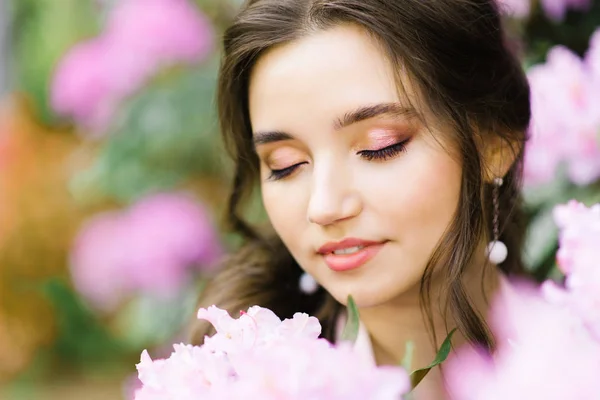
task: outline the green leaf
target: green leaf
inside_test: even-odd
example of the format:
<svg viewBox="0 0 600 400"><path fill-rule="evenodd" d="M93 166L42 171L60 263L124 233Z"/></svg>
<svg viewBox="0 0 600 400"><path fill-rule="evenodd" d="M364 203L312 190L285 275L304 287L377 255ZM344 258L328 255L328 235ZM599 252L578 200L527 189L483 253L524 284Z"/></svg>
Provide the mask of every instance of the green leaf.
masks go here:
<svg viewBox="0 0 600 400"><path fill-rule="evenodd" d="M347 314L348 318L344 329L341 338L342 341L349 341L353 343L355 342L358 335L359 327L359 314L358 309L351 295L349 295L347 302Z"/></svg>
<svg viewBox="0 0 600 400"><path fill-rule="evenodd" d="M440 364L446 360L451 350L451 338L456 331L455 327L448 335L442 344L433 362L428 366L424 368L413 371L410 375L411 382L413 390L421 381L428 374L431 369Z"/></svg>

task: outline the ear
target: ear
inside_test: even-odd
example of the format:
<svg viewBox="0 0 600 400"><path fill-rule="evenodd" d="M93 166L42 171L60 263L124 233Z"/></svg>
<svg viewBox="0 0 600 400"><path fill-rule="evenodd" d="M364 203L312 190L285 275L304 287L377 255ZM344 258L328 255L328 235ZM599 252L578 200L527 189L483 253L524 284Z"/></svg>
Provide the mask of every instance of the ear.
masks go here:
<svg viewBox="0 0 600 400"><path fill-rule="evenodd" d="M517 158L521 151L521 145L515 141L511 141L505 137L502 137L496 134L491 134L485 139L483 151L484 160L483 171L485 182L490 183L497 177L504 177L508 172Z"/></svg>

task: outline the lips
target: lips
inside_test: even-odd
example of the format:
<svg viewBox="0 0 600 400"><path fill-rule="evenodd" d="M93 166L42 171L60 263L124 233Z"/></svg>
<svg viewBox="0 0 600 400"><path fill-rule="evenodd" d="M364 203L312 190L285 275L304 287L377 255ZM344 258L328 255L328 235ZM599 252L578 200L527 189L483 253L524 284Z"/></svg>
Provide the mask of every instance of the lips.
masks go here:
<svg viewBox="0 0 600 400"><path fill-rule="evenodd" d="M329 268L337 272L353 270L360 267L378 254L385 244L385 241L381 242L369 241L360 239L350 238L339 242L333 243L328 243L320 248L317 252L323 256L325 261Z"/></svg>
<svg viewBox="0 0 600 400"><path fill-rule="evenodd" d="M353 238L349 238L343 240L339 242L330 242L319 248L318 253L324 255L331 253L335 251L348 249L354 247L365 247L373 245L381 244L382 242L369 241L360 239Z"/></svg>

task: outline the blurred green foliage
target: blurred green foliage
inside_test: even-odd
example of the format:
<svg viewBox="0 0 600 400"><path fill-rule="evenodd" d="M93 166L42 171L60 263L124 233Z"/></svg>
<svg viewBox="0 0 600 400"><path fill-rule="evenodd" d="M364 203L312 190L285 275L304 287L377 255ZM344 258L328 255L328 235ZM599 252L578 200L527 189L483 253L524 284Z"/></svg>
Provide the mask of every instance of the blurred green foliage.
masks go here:
<svg viewBox="0 0 600 400"><path fill-rule="evenodd" d="M230 165L222 158L214 103L217 61L214 57L201 68L188 69L167 74L157 79L141 92L122 105L102 150L92 166L75 177L72 190L79 197L100 191L102 195L123 203L128 203L146 194L158 191L169 190L186 181L191 176L226 176Z"/></svg>
<svg viewBox="0 0 600 400"><path fill-rule="evenodd" d="M125 349L107 332L106 327L101 324L94 312L85 306L69 284L55 277L44 284L43 291L57 312L58 333L56 341L51 351L57 360L67 360L72 367L84 367L89 364L89 360L94 360L95 364L118 360Z"/></svg>
<svg viewBox="0 0 600 400"><path fill-rule="evenodd" d="M32 98L37 107L40 118L48 123L53 122L54 118L49 105L49 90L52 73L57 62L71 46L83 39L95 35L101 27L91 0L20 0L10 2L13 18L12 23L15 28L12 35L16 80L15 85L17 89L27 92Z"/></svg>

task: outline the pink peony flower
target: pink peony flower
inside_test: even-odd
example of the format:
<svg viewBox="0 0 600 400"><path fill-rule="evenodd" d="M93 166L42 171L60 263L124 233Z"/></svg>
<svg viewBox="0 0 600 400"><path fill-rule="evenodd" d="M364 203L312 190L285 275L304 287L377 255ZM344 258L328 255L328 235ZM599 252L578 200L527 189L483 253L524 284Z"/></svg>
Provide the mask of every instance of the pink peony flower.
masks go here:
<svg viewBox="0 0 600 400"><path fill-rule="evenodd" d="M454 400L501 400L508 399L519 400L540 399L551 400L572 399L591 400L596 399L600 390L600 383L597 374L600 369L600 342L595 341L577 317L568 308L548 302L537 289L524 285L503 287L492 309L492 327L497 339L498 348L493 357L475 348L463 348L450 358L444 370L448 390Z"/></svg>
<svg viewBox="0 0 600 400"><path fill-rule="evenodd" d="M559 267L564 274L569 278L577 275L583 271L600 268L594 268L594 264L598 265L600 257L597 253L600 242L600 203L590 208L572 199L568 204L556 206L553 211L554 217L554 221L560 230L559 241L559 248L557 256Z"/></svg>
<svg viewBox="0 0 600 400"><path fill-rule="evenodd" d="M590 40L590 45L588 50L586 54L585 61L592 72L594 77L594 81L598 84L600 81L600 28L598 28L593 34Z"/></svg>
<svg viewBox="0 0 600 400"><path fill-rule="evenodd" d="M554 212L555 220L560 230L560 248L557 258L561 269L566 275L565 288L550 281L545 282L540 289L524 283L503 286L493 305L491 323L498 344L496 353L492 356L473 348L463 349L452 358L446 371L448 389L455 400L538 399L596 399L600 391L598 376L600 369L600 252L600 204L590 208L574 201L556 208Z"/></svg>
<svg viewBox="0 0 600 400"><path fill-rule="evenodd" d="M68 115L85 126L90 127L102 127L108 125L117 102L117 97L112 94L113 89L110 79L107 74L107 67L105 62L108 46L104 38L99 38L77 44L67 53L56 70L52 84L51 99L54 110L59 114Z"/></svg>
<svg viewBox="0 0 600 400"><path fill-rule="evenodd" d="M198 312L198 318L207 320L215 327L217 334L205 339L205 346L213 351L221 350L231 354L254 347L264 345L266 342L280 340L284 338L294 338L317 339L321 332L321 328L317 319L304 314L297 313L293 317L282 322L271 310L256 306L249 308L247 313L243 313L238 319L231 318L227 312L213 306L206 309L201 308Z"/></svg>
<svg viewBox="0 0 600 400"><path fill-rule="evenodd" d="M140 56L147 57L147 63L172 63L183 62L194 63L206 57L213 47L213 32L209 20L188 0L124 0L115 8L108 21L105 36L114 44L116 50L122 50L123 54L129 50L135 50L135 54L128 53L132 60Z"/></svg>
<svg viewBox="0 0 600 400"><path fill-rule="evenodd" d="M600 93L592 83L593 78L589 68L579 57L564 47L558 46L550 50L546 63L531 68L528 74L531 90L532 121L530 125L530 139L526 146L524 175L526 183L532 185L548 182L554 177L557 167L562 163L566 164L568 175L573 182L582 185L591 183L600 177L600 144L597 138L597 134L600 127Z"/></svg>
<svg viewBox="0 0 600 400"><path fill-rule="evenodd" d="M564 291L548 282L545 287L548 297L556 303L568 306L583 322L596 338L600 341L600 256L598 252L600 248L600 204L588 208L574 200L565 205L557 206L554 211L555 220L560 229L559 242L560 246L557 256L558 266L566 276Z"/></svg>
<svg viewBox="0 0 600 400"><path fill-rule="evenodd" d="M194 267L203 270L210 268L222 252L217 236L204 209L189 197L177 194L157 194L142 200L127 211L104 213L87 222L76 240L71 257L71 273L76 289L99 310L111 311L126 297L138 291L165 296L171 296L178 292L185 283Z"/></svg>
<svg viewBox="0 0 600 400"><path fill-rule="evenodd" d="M193 400L210 395L213 386L232 384L235 374L225 354L219 354L213 353L201 347L180 344L174 346L174 351L168 359L162 360L152 360L146 350L142 353L141 360L137 367L139 379L142 383L142 387L136 391L135 400L162 400L166 399L179 400Z"/></svg>
<svg viewBox="0 0 600 400"><path fill-rule="evenodd" d="M79 44L70 50L57 66L51 92L51 102L57 113L71 117L91 131L93 135L101 135L107 127L120 101L132 94L161 69L182 63L196 63L204 59L211 52L214 35L209 21L187 0L122 0L113 9L108 19L106 31L99 37Z"/></svg>
<svg viewBox="0 0 600 400"><path fill-rule="evenodd" d="M237 384L221 389L215 398L230 398L292 399L354 400L370 399L391 400L401 399L401 395L409 390L410 384L407 376L400 368L388 367L374 368L360 361L350 346L331 347L326 341L299 339L292 339L285 342L275 342L262 352L255 351L235 359L235 368L238 378Z"/></svg>
<svg viewBox="0 0 600 400"><path fill-rule="evenodd" d="M302 400L306 399L349 400L360 399L397 400L411 388L408 376L400 367L385 367L379 368L360 362L360 358L349 345L333 346L323 339L318 338L321 328L316 318L300 313L295 314L293 318L282 321L268 309L252 307L235 320L224 311L213 306L199 311L199 318L207 319L216 326L217 332L213 337L206 338L204 346L196 347L179 345L168 359L152 361L145 351L138 367L140 381L143 385L136 395L136 400L155 400L162 399L183 400L200 398L210 400L222 400L247 398L258 399L276 399Z"/></svg>

